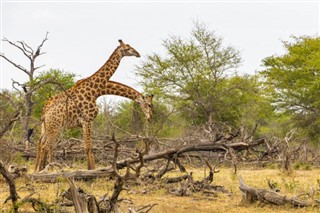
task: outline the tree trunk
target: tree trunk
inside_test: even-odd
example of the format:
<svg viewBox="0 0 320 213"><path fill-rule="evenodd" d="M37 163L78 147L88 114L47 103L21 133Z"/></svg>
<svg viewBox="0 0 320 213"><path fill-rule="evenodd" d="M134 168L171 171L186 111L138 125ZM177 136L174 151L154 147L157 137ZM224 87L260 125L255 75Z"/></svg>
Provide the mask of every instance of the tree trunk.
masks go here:
<svg viewBox="0 0 320 213"><path fill-rule="evenodd" d="M33 106L32 99L32 93L27 92L25 95L25 99L26 109L24 121L24 130L25 136L24 140L27 140L28 131L30 128L30 123L32 111L32 104Z"/></svg>

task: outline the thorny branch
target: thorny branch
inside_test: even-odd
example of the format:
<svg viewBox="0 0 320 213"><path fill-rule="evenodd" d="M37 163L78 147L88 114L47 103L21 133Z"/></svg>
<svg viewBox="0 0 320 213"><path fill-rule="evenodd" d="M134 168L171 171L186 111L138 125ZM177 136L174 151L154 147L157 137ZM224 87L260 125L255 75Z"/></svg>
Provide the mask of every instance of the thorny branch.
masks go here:
<svg viewBox="0 0 320 213"><path fill-rule="evenodd" d="M8 58L2 53L0 53L0 57L4 58L4 59L14 66L20 70L21 70L29 76L30 76L30 74L28 70L21 65L18 64L13 62L12 60Z"/></svg>

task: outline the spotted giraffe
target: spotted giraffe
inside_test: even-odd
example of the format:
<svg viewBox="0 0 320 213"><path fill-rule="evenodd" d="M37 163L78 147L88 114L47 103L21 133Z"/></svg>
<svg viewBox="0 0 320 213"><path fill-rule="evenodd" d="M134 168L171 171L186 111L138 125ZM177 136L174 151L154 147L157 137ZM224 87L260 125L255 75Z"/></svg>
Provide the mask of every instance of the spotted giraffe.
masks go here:
<svg viewBox="0 0 320 213"><path fill-rule="evenodd" d="M152 98L143 96L133 89L122 84L118 84L115 82L110 82L109 80L118 67L122 58L126 56L133 56L140 57L140 55L135 49L119 40L120 44L114 51L107 61L99 70L89 77L78 81L72 88L49 99L43 108L42 117L42 127L41 136L38 142L36 162L35 163L35 172L38 172L44 168L47 162L50 162L52 156L51 151L59 135L66 128L72 128L77 126L81 126L83 130L83 137L85 154L88 165L88 169L95 169L94 155L92 149L92 123L98 113L98 108L96 102L97 98L103 95L109 94L122 95L126 97L131 98L139 103L146 115L147 119L151 119L151 104Z"/></svg>

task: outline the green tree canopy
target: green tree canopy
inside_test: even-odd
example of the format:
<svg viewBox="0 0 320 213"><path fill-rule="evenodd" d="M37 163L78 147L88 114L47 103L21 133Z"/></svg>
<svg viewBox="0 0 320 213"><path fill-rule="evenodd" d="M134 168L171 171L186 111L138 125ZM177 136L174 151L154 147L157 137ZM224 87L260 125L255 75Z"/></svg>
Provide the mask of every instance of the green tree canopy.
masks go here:
<svg viewBox="0 0 320 213"><path fill-rule="evenodd" d="M164 40L163 45L166 50L166 56L163 57L156 53L152 55L148 56L147 60L138 68L138 75L142 77L145 90L156 94L156 97L160 97L168 99L184 112L185 115L197 123L205 122L212 119L216 114L218 105L221 104L221 98L225 90L221 86L228 75L233 73L238 66L241 60L238 51L231 47L223 47L222 38L217 36L212 32L208 31L205 25L196 23L192 31L190 38L185 40L177 36L172 36L168 39Z"/></svg>
<svg viewBox="0 0 320 213"><path fill-rule="evenodd" d="M33 100L35 104L34 107L34 112L36 116L36 117L40 117L42 110L43 107L46 101L52 96L70 88L74 85L75 81L75 74L67 72L57 69L50 69L50 70L39 73L35 80L37 82L41 82L47 79L53 79L53 81L59 83L57 84L52 84L54 83L46 84L37 90L35 92Z"/></svg>
<svg viewBox="0 0 320 213"><path fill-rule="evenodd" d="M157 101L153 101L153 114L151 123L146 123L145 116L142 111L139 105L131 101L126 101L118 103L117 110L114 114L113 117L114 124L120 127L124 130L133 134L145 134L146 127L148 127L148 133L152 136L156 135L159 137L173 137L181 135L185 124L183 120L178 116L173 113L168 109L167 105L161 103Z"/></svg>
<svg viewBox="0 0 320 213"><path fill-rule="evenodd" d="M274 56L268 57L263 60L263 64L266 68L261 73L265 80L265 82L268 87L274 105L277 109L278 113L281 112L291 115L293 119L291 120L295 126L300 127L312 138L315 139L319 136L320 130L320 121L319 117L320 103L320 41L320 37L294 37L292 42L283 42L286 53L280 56Z"/></svg>
<svg viewBox="0 0 320 213"><path fill-rule="evenodd" d="M223 45L223 39L207 29L203 24L195 23L190 39L183 39L177 36L172 36L164 41L163 45L166 51L165 57L156 53L149 55L142 65L137 67L137 73L143 79L142 82L145 91L155 94L155 98L175 109L192 124L202 124L208 122L218 121L227 122L233 124L238 124L249 118L245 111L250 111L245 107L257 107L257 103L263 103L258 81L256 76L240 76L236 74L236 70L241 63L241 59L238 51L231 47ZM257 119L256 114L254 119Z"/></svg>

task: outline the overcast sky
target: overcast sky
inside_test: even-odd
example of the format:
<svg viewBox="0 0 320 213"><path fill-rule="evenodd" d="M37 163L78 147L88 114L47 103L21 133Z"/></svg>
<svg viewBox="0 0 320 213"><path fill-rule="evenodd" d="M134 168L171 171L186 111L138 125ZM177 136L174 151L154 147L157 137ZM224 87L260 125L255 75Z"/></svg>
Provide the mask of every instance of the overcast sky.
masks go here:
<svg viewBox="0 0 320 213"><path fill-rule="evenodd" d="M195 1L191 2L181 1L177 2L159 1L155 2L93 1L24 1L0 0L1 12L1 38L7 38L13 41L22 40L36 49L48 31L48 40L41 49L47 53L38 58L37 65L45 64L44 70L51 68L56 68L75 73L81 78L87 77L96 71L108 58L118 44L117 40L121 38L141 53L141 58L125 57L112 79L140 89L136 86L139 80L134 73L135 66L140 64L148 54L165 52L161 43L172 34L187 38L189 36L195 20L205 23L208 28L224 38L224 44L232 46L241 52L243 62L238 73L253 73L258 70L262 59L275 54L279 55L283 53L282 40L289 40L291 35L298 36L304 35L315 36L319 34L319 1L313 1ZM0 88L11 89L11 78L22 83L27 80L27 76L2 59L1 62ZM17 63L28 68L29 64L27 59L16 49L1 41L1 52Z"/></svg>

